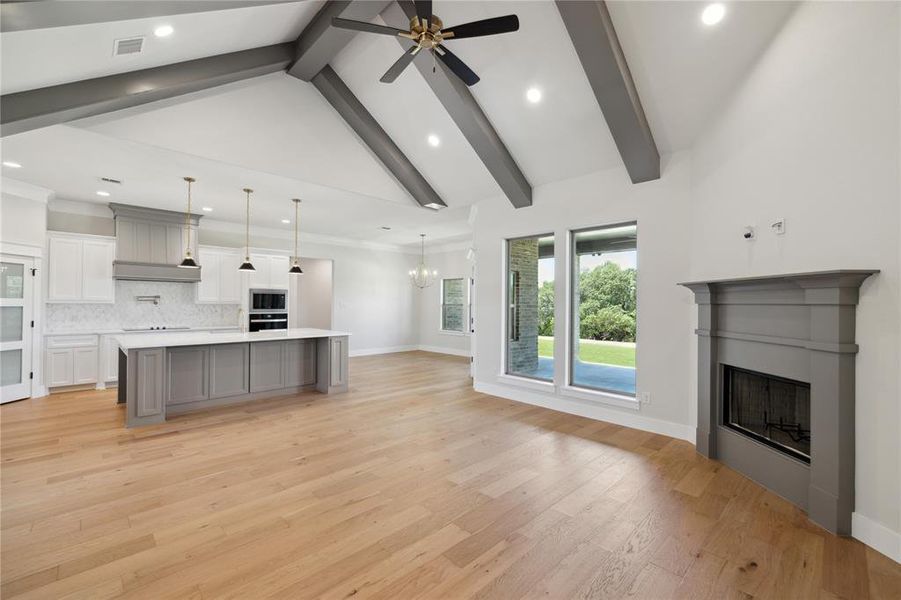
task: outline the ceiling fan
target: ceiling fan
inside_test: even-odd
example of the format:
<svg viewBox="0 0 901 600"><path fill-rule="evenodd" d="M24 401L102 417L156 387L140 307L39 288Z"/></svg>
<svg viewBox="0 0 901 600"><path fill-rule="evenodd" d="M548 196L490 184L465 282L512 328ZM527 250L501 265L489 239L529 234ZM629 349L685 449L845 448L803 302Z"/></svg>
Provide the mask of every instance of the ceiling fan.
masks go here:
<svg viewBox="0 0 901 600"><path fill-rule="evenodd" d="M409 31L393 27L335 17L332 21L333 26L340 28L401 37L416 43L396 61L379 80L384 83L392 83L422 50L429 50L467 85L472 86L481 79L461 60L442 44L448 40L485 36L516 31L520 28L517 15L509 15L481 20L445 28L441 19L432 13L432 0L415 0L416 17L411 18Z"/></svg>

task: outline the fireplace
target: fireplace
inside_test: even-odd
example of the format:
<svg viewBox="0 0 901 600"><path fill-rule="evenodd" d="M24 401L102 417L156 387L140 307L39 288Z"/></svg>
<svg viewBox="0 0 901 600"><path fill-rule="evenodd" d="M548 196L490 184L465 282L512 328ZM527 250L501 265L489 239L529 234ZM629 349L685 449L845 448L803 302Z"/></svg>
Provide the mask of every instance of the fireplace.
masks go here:
<svg viewBox="0 0 901 600"><path fill-rule="evenodd" d="M855 353L855 312L861 284L876 270L841 270L732 279L701 281L682 284L693 291L698 308L698 413L696 445L698 452L734 468L805 510L810 519L834 533L849 535L854 504L854 479Z"/></svg>
<svg viewBox="0 0 901 600"><path fill-rule="evenodd" d="M811 432L810 411L810 384L730 366L723 364L723 413L724 425L752 439L809 464L810 460Z"/></svg>

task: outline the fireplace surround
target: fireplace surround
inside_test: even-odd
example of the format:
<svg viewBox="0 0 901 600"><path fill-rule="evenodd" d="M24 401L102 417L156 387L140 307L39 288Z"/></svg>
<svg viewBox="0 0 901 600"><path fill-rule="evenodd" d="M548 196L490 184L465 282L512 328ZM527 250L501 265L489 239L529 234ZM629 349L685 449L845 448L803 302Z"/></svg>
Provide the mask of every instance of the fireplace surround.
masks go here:
<svg viewBox="0 0 901 600"><path fill-rule="evenodd" d="M688 282L680 284L693 291L698 308L698 398L697 451L729 465L804 509L812 521L837 534L850 535L854 500L854 439L855 313L861 283L878 270L837 270L761 277Z"/></svg>

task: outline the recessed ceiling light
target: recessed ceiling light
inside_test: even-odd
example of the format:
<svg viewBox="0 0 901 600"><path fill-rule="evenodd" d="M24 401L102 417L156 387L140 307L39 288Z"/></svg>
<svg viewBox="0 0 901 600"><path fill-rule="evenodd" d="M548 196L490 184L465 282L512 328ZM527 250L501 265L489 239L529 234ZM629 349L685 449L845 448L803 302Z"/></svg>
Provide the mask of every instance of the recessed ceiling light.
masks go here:
<svg viewBox="0 0 901 600"><path fill-rule="evenodd" d="M22 167L23 166L19 163L12 161L3 161L3 165L7 167L17 169Z"/></svg>
<svg viewBox="0 0 901 600"><path fill-rule="evenodd" d="M202 207L202 210L205 212L212 212L213 210L213 208L211 207Z"/></svg>
<svg viewBox="0 0 901 600"><path fill-rule="evenodd" d="M527 90L526 95L527 100L531 103L535 104L540 102L542 98L542 93L540 89L536 87L532 87Z"/></svg>
<svg viewBox="0 0 901 600"><path fill-rule="evenodd" d="M725 15L725 6L721 3L713 3L706 6L702 13L701 19L704 24L710 26L715 25L723 19Z"/></svg>
<svg viewBox="0 0 901 600"><path fill-rule="evenodd" d="M427 139L428 143L433 147L437 147L441 144L440 139L437 135L433 134L430 134Z"/></svg>
<svg viewBox="0 0 901 600"><path fill-rule="evenodd" d="M154 31L154 35L157 37L167 37L174 32L174 28L170 25L164 25L157 27Z"/></svg>
<svg viewBox="0 0 901 600"><path fill-rule="evenodd" d="M283 219L280 221L284 224L290 224L291 221L288 219Z"/></svg>
<svg viewBox="0 0 901 600"><path fill-rule="evenodd" d="M104 197L106 197L110 196L110 193L106 191L100 190L96 192L96 195Z"/></svg>

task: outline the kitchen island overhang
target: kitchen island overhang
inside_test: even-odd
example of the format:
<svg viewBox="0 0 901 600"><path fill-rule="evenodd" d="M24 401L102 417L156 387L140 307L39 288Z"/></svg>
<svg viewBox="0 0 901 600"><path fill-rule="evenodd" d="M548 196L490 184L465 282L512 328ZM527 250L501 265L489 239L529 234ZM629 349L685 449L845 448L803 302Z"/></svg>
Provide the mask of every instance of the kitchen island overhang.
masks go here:
<svg viewBox="0 0 901 600"><path fill-rule="evenodd" d="M233 332L198 332L128 334L115 337L119 350L119 381L118 402L126 406L126 427L137 427L164 422L168 416L219 406L312 390L327 394L346 392L348 387L348 332L317 329L290 329L247 333Z"/></svg>

